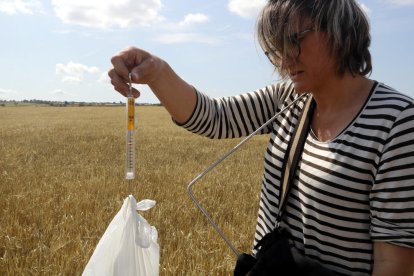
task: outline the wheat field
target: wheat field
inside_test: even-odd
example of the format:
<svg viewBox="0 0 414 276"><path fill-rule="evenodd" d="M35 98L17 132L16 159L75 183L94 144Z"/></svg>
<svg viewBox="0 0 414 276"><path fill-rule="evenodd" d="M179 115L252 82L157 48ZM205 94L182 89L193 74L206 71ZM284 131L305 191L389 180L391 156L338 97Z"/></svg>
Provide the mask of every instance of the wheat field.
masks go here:
<svg viewBox="0 0 414 276"><path fill-rule="evenodd" d="M125 107L49 107L43 106L5 107L0 108L0 275L80 275L107 226L121 207L124 198L131 194L139 201L147 198L157 201L157 205L151 210L140 214L158 229L160 250L160 275L231 275L236 257L195 206L186 193L188 183L209 165L238 143L240 139L212 140L192 134L174 124L164 108L155 106L139 106L136 110L136 179L131 181L124 180L125 158ZM262 135L253 138L194 186L194 192L225 233L240 251L249 252L253 239L263 168L263 154L269 137Z"/></svg>

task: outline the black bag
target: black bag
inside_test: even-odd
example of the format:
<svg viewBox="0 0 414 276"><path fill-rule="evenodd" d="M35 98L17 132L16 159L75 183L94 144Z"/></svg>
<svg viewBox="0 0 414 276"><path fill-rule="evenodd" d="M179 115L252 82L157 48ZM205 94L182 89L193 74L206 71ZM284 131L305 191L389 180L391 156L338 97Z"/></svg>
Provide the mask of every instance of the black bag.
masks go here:
<svg viewBox="0 0 414 276"><path fill-rule="evenodd" d="M247 275L252 276L264 275L293 276L298 275L309 276L334 276L336 274L320 265L316 262L306 257L302 254L291 244L290 235L286 229L282 228L278 228L264 236L262 240L255 246L260 248L256 255L256 258L251 255L244 253L239 255L236 264L234 272L234 276L243 276Z"/></svg>
<svg viewBox="0 0 414 276"><path fill-rule="evenodd" d="M234 272L234 276L240 276L251 275L249 276L265 275L296 276L294 275L319 276L329 276L335 274L314 261L301 254L292 244L290 238L290 234L287 229L280 227L283 212L286 206L286 198L293 180L298 162L309 130L312 112L314 107L314 102L311 95L306 102L296 128L289 143L282 170L282 175L280 189L279 212L276 221L276 226L274 230L266 235L259 241L255 247L257 251L256 258L250 254L243 253L238 256Z"/></svg>

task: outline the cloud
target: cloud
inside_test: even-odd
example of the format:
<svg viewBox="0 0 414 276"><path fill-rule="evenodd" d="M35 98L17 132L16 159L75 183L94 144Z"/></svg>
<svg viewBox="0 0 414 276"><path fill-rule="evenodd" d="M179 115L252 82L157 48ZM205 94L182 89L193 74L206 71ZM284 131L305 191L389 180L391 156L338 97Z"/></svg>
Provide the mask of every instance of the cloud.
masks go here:
<svg viewBox="0 0 414 276"><path fill-rule="evenodd" d="M32 0L27 1L19 0L16 0L12 1L1 1L0 4L0 11L9 15L14 15L19 13L27 15L32 15L36 13L44 13L43 5L40 1Z"/></svg>
<svg viewBox="0 0 414 276"><path fill-rule="evenodd" d="M104 84L105 85L111 85L111 79L109 77L107 72L105 72L101 73L101 74L97 81L100 83Z"/></svg>
<svg viewBox="0 0 414 276"><path fill-rule="evenodd" d="M56 65L56 74L62 76L62 82L78 83L82 81L84 77L85 74L93 74L98 73L101 71L96 67L90 67L86 65L75 63L71 61L65 65L60 63Z"/></svg>
<svg viewBox="0 0 414 276"><path fill-rule="evenodd" d="M209 17L207 15L200 13L189 13L191 14L187 14L183 20L179 23L179 25L184 26L193 25L191 24L200 23L204 23L209 21Z"/></svg>
<svg viewBox="0 0 414 276"><path fill-rule="evenodd" d="M397 6L407 6L414 5L414 0L388 0L388 2Z"/></svg>
<svg viewBox="0 0 414 276"><path fill-rule="evenodd" d="M0 100L10 100L14 98L17 94L17 92L13 90L9 89L4 89L0 88Z"/></svg>
<svg viewBox="0 0 414 276"><path fill-rule="evenodd" d="M52 0L52 3L56 16L61 19L64 23L84 26L89 27L104 28L119 27L124 28L134 26L149 26L154 23L165 20L159 14L159 12L162 7L161 0L121 0L117 1L109 0Z"/></svg>
<svg viewBox="0 0 414 276"><path fill-rule="evenodd" d="M154 40L160 43L167 44L189 43L193 43L214 44L220 40L211 36L200 33L198 33L196 29L196 25L208 22L209 20L208 15L201 13L188 13L182 20L178 22L164 22L159 26L161 31L156 33Z"/></svg>
<svg viewBox="0 0 414 276"><path fill-rule="evenodd" d="M248 19L257 17L260 11L266 3L268 1L264 0L230 0L228 3L228 7L229 11L238 15L241 17L246 18Z"/></svg>

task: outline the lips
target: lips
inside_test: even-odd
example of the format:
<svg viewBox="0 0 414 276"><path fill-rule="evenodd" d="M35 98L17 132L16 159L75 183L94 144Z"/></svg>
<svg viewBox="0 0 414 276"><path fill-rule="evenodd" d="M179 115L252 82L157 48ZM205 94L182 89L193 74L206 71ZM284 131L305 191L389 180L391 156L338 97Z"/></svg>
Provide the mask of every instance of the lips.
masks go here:
<svg viewBox="0 0 414 276"><path fill-rule="evenodd" d="M303 73L305 71L297 70L299 71L290 72L289 75L291 79L293 79L297 77Z"/></svg>

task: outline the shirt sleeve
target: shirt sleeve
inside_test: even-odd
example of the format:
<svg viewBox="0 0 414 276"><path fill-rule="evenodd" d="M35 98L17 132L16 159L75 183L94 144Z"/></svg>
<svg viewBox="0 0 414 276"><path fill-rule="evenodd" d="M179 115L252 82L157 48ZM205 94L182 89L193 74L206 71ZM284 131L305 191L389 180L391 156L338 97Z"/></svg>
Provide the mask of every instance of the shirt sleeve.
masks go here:
<svg viewBox="0 0 414 276"><path fill-rule="evenodd" d="M253 132L270 119L274 115L278 108L278 104L286 95L286 91L292 90L292 85L284 83L271 85L261 89L251 92L229 97L212 98L203 93L196 91L197 95L197 103L195 109L189 119L184 123L179 125L192 132L212 139L235 138L246 136ZM269 133L272 127L268 126L260 133Z"/></svg>
<svg viewBox="0 0 414 276"><path fill-rule="evenodd" d="M395 121L385 145L378 169L375 182L370 195L371 219L371 236L374 241L380 241L389 242L397 245L414 248L414 140L414 105L412 103L403 109Z"/></svg>

